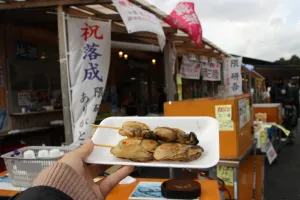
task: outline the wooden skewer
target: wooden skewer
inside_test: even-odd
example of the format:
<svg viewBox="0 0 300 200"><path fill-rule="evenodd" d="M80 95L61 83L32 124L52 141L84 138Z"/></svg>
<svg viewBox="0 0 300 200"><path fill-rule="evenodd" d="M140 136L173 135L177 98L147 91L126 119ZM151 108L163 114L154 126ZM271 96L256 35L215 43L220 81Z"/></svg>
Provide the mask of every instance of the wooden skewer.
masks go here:
<svg viewBox="0 0 300 200"><path fill-rule="evenodd" d="M102 144L94 144L94 146L102 147L109 148L113 148L114 146Z"/></svg>
<svg viewBox="0 0 300 200"><path fill-rule="evenodd" d="M97 128L106 128L118 130L122 129L123 128L110 126L105 126L99 125L91 124L92 127Z"/></svg>

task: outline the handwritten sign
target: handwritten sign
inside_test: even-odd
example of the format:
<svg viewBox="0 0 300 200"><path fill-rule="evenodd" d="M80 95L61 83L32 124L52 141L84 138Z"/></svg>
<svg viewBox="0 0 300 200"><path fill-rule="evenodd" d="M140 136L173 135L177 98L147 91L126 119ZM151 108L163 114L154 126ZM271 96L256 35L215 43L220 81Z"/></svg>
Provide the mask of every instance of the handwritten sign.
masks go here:
<svg viewBox="0 0 300 200"><path fill-rule="evenodd" d="M223 180L225 184L225 185L229 186L233 186L234 183L233 178L233 170L235 170L231 167L219 166L217 166L217 177Z"/></svg>
<svg viewBox="0 0 300 200"><path fill-rule="evenodd" d="M221 79L221 65L219 63L213 62L208 63L203 62L202 65L203 68L202 71L203 80L210 81L220 81Z"/></svg>
<svg viewBox="0 0 300 200"><path fill-rule="evenodd" d="M244 125L250 120L249 101L247 99L243 98L238 101L239 111L239 116L240 128L244 127Z"/></svg>
<svg viewBox="0 0 300 200"><path fill-rule="evenodd" d="M231 120L232 118L232 105L219 105L215 106L215 109L216 119L223 120Z"/></svg>
<svg viewBox="0 0 300 200"><path fill-rule="evenodd" d="M196 79L196 80L200 79L201 66L199 62L193 61L190 60L188 56L183 56L181 66L180 73L182 78L189 79Z"/></svg>
<svg viewBox="0 0 300 200"><path fill-rule="evenodd" d="M234 122L232 120L232 106L230 105L216 105L215 108L215 114L217 121L218 119L219 125L219 130L222 131L233 131L234 129Z"/></svg>
<svg viewBox="0 0 300 200"><path fill-rule="evenodd" d="M110 62L111 40L111 26L110 22L105 22L88 19L79 19L68 17L68 36L69 58L69 67L71 90L71 111L74 123L73 138L74 142L79 143L91 136L92 129L90 125L95 121L101 103L102 97L104 93L107 80Z"/></svg>
<svg viewBox="0 0 300 200"><path fill-rule="evenodd" d="M226 88L228 95L238 95L242 94L242 77L241 73L242 57L237 57L239 58L233 57L229 58L226 58L224 61L224 77Z"/></svg>
<svg viewBox="0 0 300 200"><path fill-rule="evenodd" d="M23 106L30 105L31 103L37 99L37 95L36 91L26 90L27 91L23 90L25 91L18 91L18 104L19 106Z"/></svg>
<svg viewBox="0 0 300 200"><path fill-rule="evenodd" d="M160 47L163 49L165 45L165 41L166 37L159 19L153 14L139 7L127 0L112 0L112 1L114 5L117 9L125 25L128 32L128 33L143 32L149 32L157 34Z"/></svg>

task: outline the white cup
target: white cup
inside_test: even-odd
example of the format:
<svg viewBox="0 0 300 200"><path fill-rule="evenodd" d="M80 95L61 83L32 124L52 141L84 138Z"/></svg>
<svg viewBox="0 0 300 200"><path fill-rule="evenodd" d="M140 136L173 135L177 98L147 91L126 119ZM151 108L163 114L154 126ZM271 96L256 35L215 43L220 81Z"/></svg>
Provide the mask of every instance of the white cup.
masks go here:
<svg viewBox="0 0 300 200"><path fill-rule="evenodd" d="M51 158L58 157L60 157L60 150L58 149L51 149L50 152L50 154L49 154Z"/></svg>
<svg viewBox="0 0 300 200"><path fill-rule="evenodd" d="M48 158L49 156L49 151L47 150L40 150L38 153L38 157L41 158Z"/></svg>
<svg viewBox="0 0 300 200"><path fill-rule="evenodd" d="M26 109L25 108L21 108L22 113L26 113Z"/></svg>
<svg viewBox="0 0 300 200"><path fill-rule="evenodd" d="M25 151L23 155L24 159L35 159L35 157L36 159L35 154L33 150L28 150L26 151Z"/></svg>

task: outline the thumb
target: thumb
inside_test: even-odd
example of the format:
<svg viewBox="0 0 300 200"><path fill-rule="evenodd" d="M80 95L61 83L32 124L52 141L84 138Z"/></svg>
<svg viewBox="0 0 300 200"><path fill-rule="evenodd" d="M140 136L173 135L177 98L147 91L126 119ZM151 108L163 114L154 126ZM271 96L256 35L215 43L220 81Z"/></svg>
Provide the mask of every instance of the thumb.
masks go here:
<svg viewBox="0 0 300 200"><path fill-rule="evenodd" d="M92 140L88 139L89 140L86 140L84 144L80 147L74 151L74 152L78 158L83 159L81 160L85 160L93 151L94 144L93 144Z"/></svg>

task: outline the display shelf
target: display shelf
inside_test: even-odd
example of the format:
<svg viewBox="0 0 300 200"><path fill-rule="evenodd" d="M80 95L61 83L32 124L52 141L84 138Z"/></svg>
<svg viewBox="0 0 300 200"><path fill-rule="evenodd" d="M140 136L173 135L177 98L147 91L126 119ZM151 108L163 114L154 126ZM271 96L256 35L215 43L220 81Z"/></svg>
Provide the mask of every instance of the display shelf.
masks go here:
<svg viewBox="0 0 300 200"><path fill-rule="evenodd" d="M56 109L58 110L46 111L33 112L19 113L12 113L9 115L16 116L23 116L32 115L45 114L52 113L61 112L64 110L60 109Z"/></svg>

